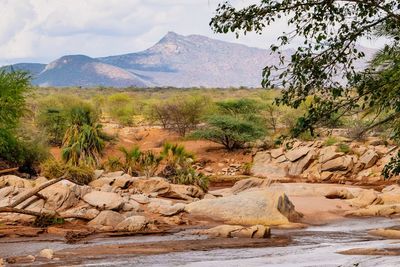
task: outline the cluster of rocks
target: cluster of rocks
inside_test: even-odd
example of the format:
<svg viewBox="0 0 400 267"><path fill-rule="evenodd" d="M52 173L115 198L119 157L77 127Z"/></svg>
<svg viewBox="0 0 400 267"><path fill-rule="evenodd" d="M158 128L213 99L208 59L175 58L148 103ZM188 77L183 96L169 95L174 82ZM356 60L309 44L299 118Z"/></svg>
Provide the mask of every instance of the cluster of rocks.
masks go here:
<svg viewBox="0 0 400 267"><path fill-rule="evenodd" d="M397 151L397 146L387 146L375 139L365 143L352 142L326 146L323 141L305 142L296 141L290 149L285 149L284 147L256 153L253 160L252 172L255 176L262 177L267 177L271 179L286 179L292 177L298 177L310 182L343 182L360 183L376 182L382 180L381 172L383 168Z"/></svg>
<svg viewBox="0 0 400 267"><path fill-rule="evenodd" d="M231 234L222 235L228 237L246 236L250 238L255 237L269 237L269 230L267 226L289 224L299 216L289 198L283 193L269 190L258 182L254 183L243 181L238 182L228 194L217 191L206 193L199 188L194 186L172 184L163 178L157 177L150 178L138 177L132 177L122 172L107 173L96 171L97 178L86 186L81 186L65 180L50 186L18 205L17 208L38 212L54 214L54 212L72 221L87 221L86 226L100 232L107 231L138 232L159 230L159 227L165 227L191 223L198 224L194 217L201 217L203 221L218 221L225 224L236 225ZM29 180L11 175L0 177L0 207L7 207L22 195L29 193L33 188L47 182L47 179L42 177L35 180ZM11 222L32 222L35 218L30 215L11 213L0 213L0 221ZM258 190L247 190L254 188Z"/></svg>
<svg viewBox="0 0 400 267"><path fill-rule="evenodd" d="M237 162L233 159L225 159L221 162L217 163L217 166L213 168L213 167L209 166L205 166L206 164L197 163L195 166L197 170L202 172L206 174L207 175L216 175L231 176L235 176L240 174L243 173L243 168L242 164Z"/></svg>

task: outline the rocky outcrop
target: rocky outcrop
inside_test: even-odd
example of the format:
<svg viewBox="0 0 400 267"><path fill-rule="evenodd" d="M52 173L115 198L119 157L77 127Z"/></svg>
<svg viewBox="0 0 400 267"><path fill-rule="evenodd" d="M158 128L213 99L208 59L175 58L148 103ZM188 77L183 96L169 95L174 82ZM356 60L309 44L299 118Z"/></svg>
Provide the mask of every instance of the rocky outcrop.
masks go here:
<svg viewBox="0 0 400 267"><path fill-rule="evenodd" d="M132 216L125 219L118 224L116 225L115 229L119 231L123 231L136 232L141 231L146 229L148 222L148 220L143 216Z"/></svg>
<svg viewBox="0 0 400 267"><path fill-rule="evenodd" d="M205 199L188 204L185 208L186 211L193 215L207 217L214 220L230 224L253 225L259 224L266 225L277 225L288 224L292 220L298 219L300 215L295 211L294 206L285 194L280 193L267 190L263 190L259 191L255 191L243 192L239 194L213 199Z"/></svg>
<svg viewBox="0 0 400 267"><path fill-rule="evenodd" d="M309 142L295 142L290 150L282 147L266 151L262 151L255 154L251 171L254 176L286 181L293 177L302 178L308 181L315 182L329 182L341 183L350 182L356 184L372 184L383 180L381 173L383 167L398 150L395 146L390 147L379 143L379 145L373 145L366 143L349 142L345 140L344 143L326 146L321 141Z"/></svg>
<svg viewBox="0 0 400 267"><path fill-rule="evenodd" d="M118 224L125 220L125 216L124 216L117 212L109 210L104 210L106 211L101 211L95 218L88 223L89 226L92 226L97 228L102 226L106 226L111 227L111 229L115 228Z"/></svg>

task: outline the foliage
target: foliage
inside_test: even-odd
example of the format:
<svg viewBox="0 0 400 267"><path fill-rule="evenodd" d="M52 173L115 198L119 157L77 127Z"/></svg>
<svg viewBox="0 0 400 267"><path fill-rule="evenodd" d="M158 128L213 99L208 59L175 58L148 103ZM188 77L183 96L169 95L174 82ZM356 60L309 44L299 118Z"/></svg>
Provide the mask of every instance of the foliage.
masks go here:
<svg viewBox="0 0 400 267"><path fill-rule="evenodd" d="M67 178L72 180L79 184L87 184L92 181L94 177L94 173L93 168L87 165L80 165L76 166L58 161L54 159L50 159L43 162L40 166L42 175L50 179L55 179L67 174Z"/></svg>
<svg viewBox="0 0 400 267"><path fill-rule="evenodd" d="M163 148L160 155L164 160L166 166L162 172L163 176L167 178L172 177L176 175L177 171L181 169L185 169L189 168L194 160L194 155L188 152L183 145L174 144L168 143L164 143Z"/></svg>
<svg viewBox="0 0 400 267"><path fill-rule="evenodd" d="M108 157L105 163L104 164L105 169L110 172L118 171L123 169L123 165L120 159L121 158L115 157Z"/></svg>
<svg viewBox="0 0 400 267"><path fill-rule="evenodd" d="M159 166L161 161L163 160L163 156L159 155L157 155L153 152L151 151L147 151L142 153L139 159L139 163L140 171L142 174L148 178L154 176Z"/></svg>
<svg viewBox="0 0 400 267"><path fill-rule="evenodd" d="M351 148L349 147L350 146L344 143L340 143L337 148L337 151L340 152L347 154L347 153L351 152Z"/></svg>
<svg viewBox="0 0 400 267"><path fill-rule="evenodd" d="M233 150L242 147L244 143L248 142L253 141L265 135L265 131L263 127L258 120L249 120L241 118L234 117L229 115L214 115L209 118L207 126L203 129L197 131L194 135L195 137L202 138L224 145L226 149Z"/></svg>
<svg viewBox="0 0 400 267"><path fill-rule="evenodd" d="M133 125L133 116L135 115L135 111L133 103L131 99L128 94L122 93L119 93L111 95L107 98L107 108L109 115L119 123L125 126L129 126Z"/></svg>
<svg viewBox="0 0 400 267"><path fill-rule="evenodd" d="M138 169L139 171L139 165L138 167L140 157L142 153L139 147L136 146L129 149L128 149L124 147L120 147L119 150L122 152L124 160L121 164L122 168L122 170L126 173L130 175L137 176L139 176Z"/></svg>
<svg viewBox="0 0 400 267"><path fill-rule="evenodd" d="M62 157L64 161L77 166L83 164L95 166L99 163L100 157L105 146L105 141L108 137L103 133L101 125L97 123L98 118L93 113L91 109L87 106L77 106L72 108L69 116L71 123L64 136L63 141Z"/></svg>
<svg viewBox="0 0 400 267"><path fill-rule="evenodd" d="M276 44L271 45L271 50L280 57L279 64L266 66L263 73L263 87L278 86L285 88L276 102L296 108L310 97L314 100L306 114L300 118L292 134L296 136L314 125L337 119L354 109L367 109L374 114L386 113L386 117L371 124L368 129L384 123L389 123L394 128L395 136L400 134L399 111L399 69L400 12L397 0L376 1L350 0L317 1L309 0L281 1L267 0L238 9L227 2L220 4L214 17L210 23L215 32L224 33L231 31L237 34L254 31L260 34L274 22L285 17L293 30L279 36ZM355 66L356 61L366 55L359 48L356 42L365 37L371 38L384 35L387 45L375 58L367 71L359 71ZM296 39L303 42L289 57L282 51ZM348 81L342 83L338 77Z"/></svg>
<svg viewBox="0 0 400 267"><path fill-rule="evenodd" d="M331 146L337 143L338 141L338 139L337 138L333 136L330 136L325 140L324 145L327 146Z"/></svg>
<svg viewBox="0 0 400 267"><path fill-rule="evenodd" d="M153 121L157 121L162 124L163 128L172 130L178 133L179 135L184 136L191 130L195 129L198 124L199 124L208 104L209 101L210 100L204 97L200 97L192 96L193 97L175 98L166 102L152 105L150 113L150 119Z"/></svg>
<svg viewBox="0 0 400 267"><path fill-rule="evenodd" d="M65 223L65 220L62 218L58 218L52 215L48 214L43 214L40 216L36 217L34 221L32 222L32 226L37 227L43 228L48 227L52 225L63 224Z"/></svg>
<svg viewBox="0 0 400 267"><path fill-rule="evenodd" d="M171 182L175 184L194 185L199 186L203 191L207 192L209 183L209 177L201 173L196 172L193 168L184 168L177 170L177 171L175 175L171 177Z"/></svg>
<svg viewBox="0 0 400 267"><path fill-rule="evenodd" d="M387 165L386 164L382 171L382 174L386 180L392 177L400 174L400 150L394 158L393 156Z"/></svg>

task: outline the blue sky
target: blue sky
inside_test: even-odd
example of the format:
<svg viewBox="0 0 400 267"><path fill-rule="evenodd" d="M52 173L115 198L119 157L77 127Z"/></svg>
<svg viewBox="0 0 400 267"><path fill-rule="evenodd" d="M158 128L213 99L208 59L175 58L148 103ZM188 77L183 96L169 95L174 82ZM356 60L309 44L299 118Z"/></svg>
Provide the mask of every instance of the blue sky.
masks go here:
<svg viewBox="0 0 400 267"><path fill-rule="evenodd" d="M237 39L233 34L223 35L214 34L210 29L208 24L220 0L0 0L0 65L22 62L40 62L45 63L67 54L84 54L94 57L120 54L139 51L148 48L160 39L170 30L182 35L199 34L222 40L235 42L262 48L268 48L285 26L284 21L280 22L268 29L262 36L253 34ZM231 0L232 4L239 7L258 1L248 0ZM374 43L366 43L367 46L374 47Z"/></svg>

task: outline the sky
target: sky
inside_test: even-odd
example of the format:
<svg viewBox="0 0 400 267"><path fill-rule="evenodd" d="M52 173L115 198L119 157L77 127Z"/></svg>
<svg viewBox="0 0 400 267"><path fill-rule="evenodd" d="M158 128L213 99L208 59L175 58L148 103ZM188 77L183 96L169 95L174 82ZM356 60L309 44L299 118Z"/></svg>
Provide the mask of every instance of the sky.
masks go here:
<svg viewBox="0 0 400 267"><path fill-rule="evenodd" d="M169 31L184 35L199 34L213 38L263 48L269 48L281 31L287 27L283 20L270 27L263 35L250 34L236 39L234 34L214 34L208 24L217 6L222 0L0 0L0 65L4 65L22 62L31 62L48 63L64 55L77 54L84 54L92 57L96 57L130 53L144 50L152 46ZM234 6L241 7L257 1L253 0L230 0ZM374 43L366 46L374 47Z"/></svg>

